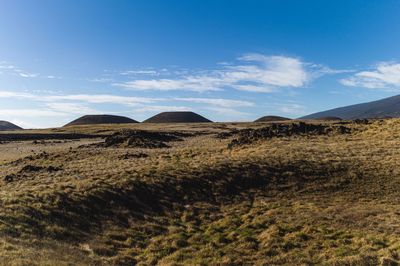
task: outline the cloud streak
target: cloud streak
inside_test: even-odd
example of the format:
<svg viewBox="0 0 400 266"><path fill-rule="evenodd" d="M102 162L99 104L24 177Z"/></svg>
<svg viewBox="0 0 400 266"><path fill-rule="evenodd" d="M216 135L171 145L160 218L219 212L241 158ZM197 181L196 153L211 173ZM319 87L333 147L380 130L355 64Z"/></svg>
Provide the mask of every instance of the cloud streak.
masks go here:
<svg viewBox="0 0 400 266"><path fill-rule="evenodd" d="M177 101L195 103L223 107L249 107L254 106L253 102L238 100L219 98L206 98L186 97L168 98L153 98L139 97L125 96L92 94L82 94L60 95L36 95L29 93L20 92L0 91L0 98L28 99L40 102L53 102L68 101L83 102L95 104L118 104L130 106L133 106L141 104L150 104L160 102L166 102Z"/></svg>
<svg viewBox="0 0 400 266"><path fill-rule="evenodd" d="M23 70L20 68L16 66L5 61L0 61L0 70L2 70L0 73L1 74L8 74L21 77L24 78L38 78L36 77L51 79L61 79L61 77L59 77L51 75L41 75L38 73L33 73Z"/></svg>
<svg viewBox="0 0 400 266"><path fill-rule="evenodd" d="M158 90L163 91L182 90L199 92L214 91L220 91L229 88L243 91L258 92L272 92L281 88L298 88L306 86L311 80L317 76L330 73L323 67L306 63L298 58L282 56L268 56L260 54L248 54L238 58L236 64L225 64L219 69L194 72L171 78L147 79L135 79L123 82L112 83L113 85L127 89L134 90Z"/></svg>
<svg viewBox="0 0 400 266"><path fill-rule="evenodd" d="M110 95L106 94L106 95L75 94L73 95L66 95L46 96L37 98L37 100L52 101L80 101L90 103L99 104L103 104L107 103L112 104L120 104L132 106L133 105L148 103L153 103L160 100L159 99L153 98L138 97L124 96Z"/></svg>
<svg viewBox="0 0 400 266"><path fill-rule="evenodd" d="M58 112L70 114L95 114L100 113L102 112L92 108L91 108L83 104L75 103L68 103L62 102L60 103L55 102L51 103L46 103L46 107L53 111Z"/></svg>
<svg viewBox="0 0 400 266"><path fill-rule="evenodd" d="M224 121L232 121L233 118L236 122L240 121L244 121L249 119L247 118L251 115L250 114L245 112L239 111L235 109L231 108L219 107L207 107L204 109L209 110L222 116L229 118Z"/></svg>
<svg viewBox="0 0 400 266"><path fill-rule="evenodd" d="M134 97L128 96L79 94L63 95L44 95L21 92L0 91L0 98L8 98L20 100L29 100L29 102L36 102L44 105L46 108L41 107L34 110L1 110L0 115L9 116L15 115L20 116L25 116L29 117L38 115L47 117L60 116L64 116L72 114L93 114L102 112L88 105L93 104L116 104L134 108L133 110L138 113L169 111L194 111L194 109L201 110L209 110L219 114L244 116L248 114L235 109L237 108L250 107L256 106L253 102L238 100L219 98L204 98L188 97L166 98L156 98ZM171 105L169 104L178 102L201 104L197 108L179 105L180 104ZM169 103L167 105L161 103Z"/></svg>
<svg viewBox="0 0 400 266"><path fill-rule="evenodd" d="M254 106L254 103L248 101L236 100L227 99L215 98L174 98L174 100L179 101L189 102L196 103L204 104L228 108L235 107L247 107Z"/></svg>
<svg viewBox="0 0 400 266"><path fill-rule="evenodd" d="M0 109L0 116L23 117L29 117L33 118L40 117L55 117L64 116L67 114L66 113L43 109Z"/></svg>
<svg viewBox="0 0 400 266"><path fill-rule="evenodd" d="M189 107L183 106L176 106L158 105L149 105L147 106L140 106L140 107L135 109L135 112L142 113L152 112L151 113L157 112L176 111L193 111L193 109Z"/></svg>
<svg viewBox="0 0 400 266"><path fill-rule="evenodd" d="M377 64L375 68L371 70L358 72L351 76L340 80L340 83L346 86L355 87L361 87L371 89L396 89L396 90L400 88L400 63L390 62L382 62Z"/></svg>
<svg viewBox="0 0 400 266"><path fill-rule="evenodd" d="M103 94L82 94L60 95L37 95L29 93L20 92L0 91L0 98L29 99L42 102L67 101L78 101L97 104L108 103L115 104L132 105L148 103L153 103L160 100L156 98L134 97L128 96L122 96Z"/></svg>

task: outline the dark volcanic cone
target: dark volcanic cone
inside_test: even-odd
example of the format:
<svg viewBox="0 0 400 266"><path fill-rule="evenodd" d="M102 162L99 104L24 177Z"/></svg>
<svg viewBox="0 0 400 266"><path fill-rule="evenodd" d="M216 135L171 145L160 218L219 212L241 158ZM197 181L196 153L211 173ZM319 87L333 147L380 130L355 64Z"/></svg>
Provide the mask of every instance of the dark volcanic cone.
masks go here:
<svg viewBox="0 0 400 266"><path fill-rule="evenodd" d="M0 131L17 130L21 130L22 128L16 125L6 121L0 121Z"/></svg>
<svg viewBox="0 0 400 266"><path fill-rule="evenodd" d="M121 116L109 115L85 115L65 125L65 126L82 125L104 124L119 124L134 123L138 123L138 122L132 119L125 117Z"/></svg>
<svg viewBox="0 0 400 266"><path fill-rule="evenodd" d="M254 121L255 122L272 122L285 121L292 120L289 118L278 116L264 116Z"/></svg>
<svg viewBox="0 0 400 266"><path fill-rule="evenodd" d="M164 112L156 115L142 122L147 123L196 123L213 122L200 115L193 112L188 112L184 111L186 112Z"/></svg>

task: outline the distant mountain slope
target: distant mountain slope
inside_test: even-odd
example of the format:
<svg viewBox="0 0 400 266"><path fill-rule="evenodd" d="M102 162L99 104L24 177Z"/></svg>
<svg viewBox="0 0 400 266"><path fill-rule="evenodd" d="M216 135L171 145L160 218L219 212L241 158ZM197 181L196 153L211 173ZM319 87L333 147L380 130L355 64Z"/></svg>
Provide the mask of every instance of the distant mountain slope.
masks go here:
<svg viewBox="0 0 400 266"><path fill-rule="evenodd" d="M268 122L281 121L292 120L289 118L278 116L264 116L254 121L255 122Z"/></svg>
<svg viewBox="0 0 400 266"><path fill-rule="evenodd" d="M182 112L166 112L160 113L142 122L147 123L195 123L208 122L212 122L212 121L200 115L193 112L184 111Z"/></svg>
<svg viewBox="0 0 400 266"><path fill-rule="evenodd" d="M370 102L347 106L333 109L308 115L300 118L303 119L317 119L323 117L339 117L343 119L375 118L396 117L400 117L400 95Z"/></svg>
<svg viewBox="0 0 400 266"><path fill-rule="evenodd" d="M22 128L14 124L7 121L0 121L0 131L15 130L21 130Z"/></svg>
<svg viewBox="0 0 400 266"><path fill-rule="evenodd" d="M132 119L125 117L121 116L109 115L85 115L65 125L66 126L81 125L102 124L115 124L134 123L138 123L138 122Z"/></svg>
<svg viewBox="0 0 400 266"><path fill-rule="evenodd" d="M321 116L323 117L318 117L317 120L327 121L331 121L342 120L342 118L335 116Z"/></svg>

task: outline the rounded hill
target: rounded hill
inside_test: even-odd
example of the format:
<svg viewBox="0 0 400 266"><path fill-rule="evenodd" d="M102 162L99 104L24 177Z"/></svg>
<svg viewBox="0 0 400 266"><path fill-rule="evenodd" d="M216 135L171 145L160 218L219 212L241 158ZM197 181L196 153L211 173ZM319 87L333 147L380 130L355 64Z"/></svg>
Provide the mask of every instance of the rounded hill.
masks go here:
<svg viewBox="0 0 400 266"><path fill-rule="evenodd" d="M15 130L21 130L22 128L14 124L7 121L0 121L0 131Z"/></svg>
<svg viewBox="0 0 400 266"><path fill-rule="evenodd" d="M289 118L278 116L264 116L254 121L255 122L274 122L283 121L292 120Z"/></svg>
<svg viewBox="0 0 400 266"><path fill-rule="evenodd" d="M147 123L197 123L212 122L212 121L200 115L193 112L185 111L182 111L178 112L163 112L156 115L142 122Z"/></svg>
<svg viewBox="0 0 400 266"><path fill-rule="evenodd" d="M65 125L66 126L83 125L104 124L119 124L134 123L138 123L138 122L134 120L127 117L111 115L85 115Z"/></svg>

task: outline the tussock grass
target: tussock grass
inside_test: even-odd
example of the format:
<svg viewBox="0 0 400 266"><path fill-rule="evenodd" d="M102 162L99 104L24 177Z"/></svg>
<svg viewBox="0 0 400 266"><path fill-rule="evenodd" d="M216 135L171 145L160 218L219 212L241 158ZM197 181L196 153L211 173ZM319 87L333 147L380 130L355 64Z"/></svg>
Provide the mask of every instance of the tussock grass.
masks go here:
<svg viewBox="0 0 400 266"><path fill-rule="evenodd" d="M47 153L26 154L4 158L0 168L2 175L15 175L15 180L0 184L0 263L7 265L52 265L56 264L91 265L246 265L291 265L312 264L335 265L396 265L400 258L399 222L400 208L398 204L400 179L398 164L400 119L375 120L369 124L346 123L351 133L343 134L287 136L256 140L243 145L227 148L235 134L224 134L225 138L217 138L216 134L236 129L262 127L266 124L228 124L168 125L162 131L201 132L179 141L169 143L169 148L155 148L105 147L89 145L41 145ZM53 130L68 130L88 134L111 134L117 129L106 126L83 127ZM142 129L143 125L122 125L118 128ZM19 147L22 143L6 143L7 150ZM155 131L159 130L156 125L144 125ZM27 142L25 148L35 145Z"/></svg>

